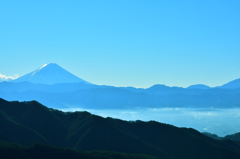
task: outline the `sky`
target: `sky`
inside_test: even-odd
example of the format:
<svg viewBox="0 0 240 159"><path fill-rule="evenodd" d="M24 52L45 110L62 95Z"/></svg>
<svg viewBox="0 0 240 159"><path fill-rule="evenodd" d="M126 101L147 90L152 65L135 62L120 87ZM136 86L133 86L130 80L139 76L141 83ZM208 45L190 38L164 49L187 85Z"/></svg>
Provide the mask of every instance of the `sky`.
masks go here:
<svg viewBox="0 0 240 159"><path fill-rule="evenodd" d="M72 0L43 0L39 1L25 0L0 0L0 74L8 76L23 75L32 71L47 63L56 63L70 72L91 83L118 86L130 86L147 88L155 84L164 84L170 86L186 87L193 84L205 84L211 86L218 86L240 77L240 1L236 0L204 0L200 1L190 0L171 0L167 1L151 0Z"/></svg>

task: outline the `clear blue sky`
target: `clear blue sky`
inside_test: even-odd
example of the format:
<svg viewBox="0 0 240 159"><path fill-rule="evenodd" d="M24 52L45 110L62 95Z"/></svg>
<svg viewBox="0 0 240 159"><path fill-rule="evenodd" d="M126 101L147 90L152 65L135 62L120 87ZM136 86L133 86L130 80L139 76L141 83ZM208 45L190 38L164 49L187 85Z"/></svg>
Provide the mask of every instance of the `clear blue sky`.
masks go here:
<svg viewBox="0 0 240 159"><path fill-rule="evenodd" d="M120 86L148 87L154 84L165 84L169 86L180 86L184 87L194 84L200 83L212 86L221 85L234 79L240 78L240 0L203 0L199 1L189 0L182 1L176 0L163 1L157 0L90 0L86 1L74 0L43 0L39 1L27 0L0 0L0 73L9 76L16 74L22 75L30 72L46 63L54 62L83 79L93 83Z"/></svg>

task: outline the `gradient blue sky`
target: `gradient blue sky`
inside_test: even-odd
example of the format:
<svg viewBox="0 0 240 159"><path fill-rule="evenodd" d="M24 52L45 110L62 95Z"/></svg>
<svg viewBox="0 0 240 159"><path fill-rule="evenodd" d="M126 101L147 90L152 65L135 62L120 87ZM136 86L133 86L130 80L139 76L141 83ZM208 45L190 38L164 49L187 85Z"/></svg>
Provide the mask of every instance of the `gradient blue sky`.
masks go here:
<svg viewBox="0 0 240 159"><path fill-rule="evenodd" d="M44 0L38 1L28 0L0 0L0 73L9 76L16 74L22 75L30 72L46 63L54 62L83 79L93 83L120 86L148 87L154 84L164 84L170 86L180 86L185 87L194 84L202 83L211 86L218 86L240 77L240 0L203 0L199 1L189 0L171 0L167 1L153 0L91 0L87 1L73 0Z"/></svg>

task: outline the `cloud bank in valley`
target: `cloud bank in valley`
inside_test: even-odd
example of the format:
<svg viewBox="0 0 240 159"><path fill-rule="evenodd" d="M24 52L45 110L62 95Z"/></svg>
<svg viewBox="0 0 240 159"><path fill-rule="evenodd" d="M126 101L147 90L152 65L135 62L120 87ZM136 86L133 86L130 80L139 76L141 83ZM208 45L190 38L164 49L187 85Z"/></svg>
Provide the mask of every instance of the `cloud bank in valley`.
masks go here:
<svg viewBox="0 0 240 159"><path fill-rule="evenodd" d="M68 109L63 109L63 111L87 111L100 116L104 117L108 117L117 118L130 121L139 120L148 121L152 120L173 125L179 127L184 127L193 128L201 132L208 132L216 134L222 137L226 135L232 134L240 131L240 127L238 123L240 122L240 108L224 109L219 109L211 108L207 109L199 108L158 108L146 109L110 110L100 110L88 109L70 108Z"/></svg>

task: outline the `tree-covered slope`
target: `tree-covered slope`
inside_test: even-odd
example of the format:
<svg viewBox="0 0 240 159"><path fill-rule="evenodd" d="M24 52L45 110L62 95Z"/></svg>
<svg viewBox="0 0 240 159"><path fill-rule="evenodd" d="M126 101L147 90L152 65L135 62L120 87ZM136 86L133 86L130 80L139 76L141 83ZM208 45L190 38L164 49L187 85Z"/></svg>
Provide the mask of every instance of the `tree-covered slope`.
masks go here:
<svg viewBox="0 0 240 159"><path fill-rule="evenodd" d="M10 143L0 141L0 152L1 158L6 159L44 159L56 159L54 158L61 159L157 159L157 157L155 157L143 154L130 154L114 152L106 151L91 151L85 152L81 151L77 151L70 149L66 149L53 147L45 145L35 144L29 147L26 147Z"/></svg>
<svg viewBox="0 0 240 159"><path fill-rule="evenodd" d="M112 151L133 154L145 154L162 158L193 158L197 159L204 158L218 159L225 158L239 158L240 145L234 141L215 140L204 135L193 129L179 128L173 126L152 121L147 122L137 121L132 121L130 122L117 119L108 118L104 118L85 112L63 112L48 108L35 101L29 102L10 102L0 99L0 122L1 126L0 135L0 140L8 142L14 142L23 145L29 146L36 143L39 143L62 148L71 148L75 150L88 151L96 150L107 151Z"/></svg>

